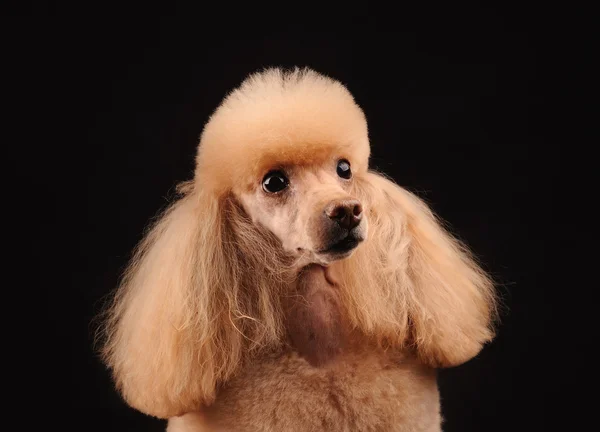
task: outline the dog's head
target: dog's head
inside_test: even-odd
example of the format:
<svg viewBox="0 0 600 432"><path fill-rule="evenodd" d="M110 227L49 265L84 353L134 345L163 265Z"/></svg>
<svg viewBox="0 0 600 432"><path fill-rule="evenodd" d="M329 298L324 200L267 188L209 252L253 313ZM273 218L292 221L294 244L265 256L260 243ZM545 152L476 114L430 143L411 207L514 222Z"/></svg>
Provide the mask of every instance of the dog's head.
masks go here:
<svg viewBox="0 0 600 432"><path fill-rule="evenodd" d="M299 266L312 262L324 264L350 256L354 249L368 236L368 217L363 204L356 194L354 183L367 174L369 148L365 116L345 87L333 80L308 70L285 74L278 70L270 70L250 77L239 89L232 92L211 118L204 130L199 147L197 177L198 187L208 188L218 194L231 193L242 206L253 222L267 229L278 238L284 252L297 258Z"/></svg>
<svg viewBox="0 0 600 432"><path fill-rule="evenodd" d="M158 220L138 246L107 316L103 354L126 401L143 412L165 418L194 410L214 400L216 389L258 352L280 347L285 333L281 300L303 267L314 263L336 269L336 287L350 326L390 349L415 351L422 362L435 366L455 366L473 357L491 337L495 301L492 284L464 247L446 231L423 201L367 166L370 154L366 118L347 89L340 83L309 70L297 70L287 73L274 69L250 76L238 89L230 93L208 121L201 136L194 179L184 184L181 195Z"/></svg>

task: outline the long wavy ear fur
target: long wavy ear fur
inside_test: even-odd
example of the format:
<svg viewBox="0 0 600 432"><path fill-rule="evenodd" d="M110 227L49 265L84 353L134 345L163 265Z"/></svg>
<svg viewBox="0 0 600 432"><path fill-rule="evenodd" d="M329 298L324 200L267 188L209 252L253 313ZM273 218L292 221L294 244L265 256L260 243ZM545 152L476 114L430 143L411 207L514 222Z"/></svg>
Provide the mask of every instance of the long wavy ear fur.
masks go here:
<svg viewBox="0 0 600 432"><path fill-rule="evenodd" d="M112 370L117 385L127 403L144 413L165 419L197 409L203 404L210 404L214 398L216 385L236 371L246 356L280 340L282 329L279 305L275 302L277 290L282 284L280 263L268 261L259 251L275 249L263 232L258 232L231 198L216 199L197 190L190 184L185 187L184 196L173 204L158 220L137 248L104 321L103 359ZM265 270L244 271L249 266Z"/></svg>
<svg viewBox="0 0 600 432"><path fill-rule="evenodd" d="M449 234L423 201L380 174L373 172L357 184L358 192L369 208L369 239L344 266L346 292L350 315L357 326L378 337L381 343L407 347L412 345L422 361L435 367L456 366L474 357L494 335L493 327L496 316L496 298L492 281L478 265L465 246Z"/></svg>

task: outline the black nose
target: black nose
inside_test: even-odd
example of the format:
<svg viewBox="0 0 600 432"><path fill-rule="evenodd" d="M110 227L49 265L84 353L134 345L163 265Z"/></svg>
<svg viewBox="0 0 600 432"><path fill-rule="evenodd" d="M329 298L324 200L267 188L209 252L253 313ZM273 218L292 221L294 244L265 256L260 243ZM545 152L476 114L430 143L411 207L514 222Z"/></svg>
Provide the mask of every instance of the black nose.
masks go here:
<svg viewBox="0 0 600 432"><path fill-rule="evenodd" d="M326 208L325 212L328 217L342 227L351 230L359 224L362 218L362 206L358 200L346 200L342 201L331 202Z"/></svg>

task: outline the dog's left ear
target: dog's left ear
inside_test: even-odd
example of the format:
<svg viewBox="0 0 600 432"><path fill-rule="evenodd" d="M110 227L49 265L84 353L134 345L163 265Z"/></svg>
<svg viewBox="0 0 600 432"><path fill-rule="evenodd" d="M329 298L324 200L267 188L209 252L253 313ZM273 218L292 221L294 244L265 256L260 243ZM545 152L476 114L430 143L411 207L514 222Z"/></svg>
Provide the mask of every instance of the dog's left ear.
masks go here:
<svg viewBox="0 0 600 432"><path fill-rule="evenodd" d="M102 358L111 369L118 389L128 404L146 414L161 418L168 418L199 409L213 402L218 386L235 373L250 349L248 339L264 345L279 339L275 307L269 301L277 296L267 278L258 276L269 272L255 270L246 262L253 257L247 250L261 250L262 240L248 225L241 213L228 197L219 198L186 182L182 194L156 220L136 249L113 300L101 316ZM233 235L236 230L244 234L238 238ZM262 295L262 303L251 297ZM255 290L250 292L244 284L249 284Z"/></svg>
<svg viewBox="0 0 600 432"><path fill-rule="evenodd" d="M496 297L492 281L476 262L465 246L448 232L426 204L421 199L379 174L371 173L369 183L372 189L371 196L378 196L373 202L375 217L371 232L376 249L371 251L385 257L381 273L392 273L387 279L390 291L394 292L390 298L396 298L397 317L403 317L397 331L413 344L421 360L435 367L455 366L465 362L478 354L484 344L490 341L494 335L493 325L496 314Z"/></svg>

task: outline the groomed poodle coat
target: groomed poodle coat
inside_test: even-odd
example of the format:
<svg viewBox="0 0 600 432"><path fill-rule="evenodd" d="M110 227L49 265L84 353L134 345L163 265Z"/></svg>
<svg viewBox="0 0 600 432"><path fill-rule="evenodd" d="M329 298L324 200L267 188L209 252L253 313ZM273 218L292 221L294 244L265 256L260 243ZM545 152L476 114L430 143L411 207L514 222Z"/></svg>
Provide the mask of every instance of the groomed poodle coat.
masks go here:
<svg viewBox="0 0 600 432"><path fill-rule="evenodd" d="M441 431L441 420L436 368L456 366L474 357L492 339L496 305L493 285L463 245L450 235L422 200L369 167L370 149L365 116L344 85L309 69L287 71L269 69L249 77L227 97L210 118L201 135L194 178L180 186L178 199L158 218L136 250L105 319L103 355L127 404L144 413L168 420L168 431Z"/></svg>

